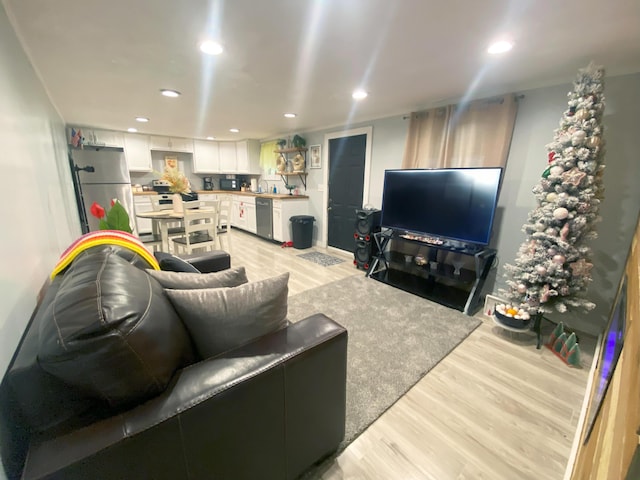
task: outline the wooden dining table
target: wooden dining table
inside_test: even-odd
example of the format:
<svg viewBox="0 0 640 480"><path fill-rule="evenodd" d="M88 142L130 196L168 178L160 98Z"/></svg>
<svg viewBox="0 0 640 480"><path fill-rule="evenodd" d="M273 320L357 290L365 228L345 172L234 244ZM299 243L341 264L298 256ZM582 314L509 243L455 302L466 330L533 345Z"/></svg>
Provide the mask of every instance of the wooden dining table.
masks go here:
<svg viewBox="0 0 640 480"><path fill-rule="evenodd" d="M183 221L185 216L185 211L177 212L176 211L167 209L158 211L142 212L136 213L136 217L151 219L153 223L153 233L160 232L162 252L170 252L169 239L168 234L169 224ZM199 207L198 211L210 212L214 213L217 209L209 207Z"/></svg>

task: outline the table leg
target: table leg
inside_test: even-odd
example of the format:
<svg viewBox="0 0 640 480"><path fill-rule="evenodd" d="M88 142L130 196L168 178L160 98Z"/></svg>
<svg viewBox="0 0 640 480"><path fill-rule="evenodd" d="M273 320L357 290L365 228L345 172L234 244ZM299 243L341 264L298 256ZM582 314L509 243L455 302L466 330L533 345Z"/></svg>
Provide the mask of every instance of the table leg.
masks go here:
<svg viewBox="0 0 640 480"><path fill-rule="evenodd" d="M169 222L161 220L159 222L160 226L160 230L162 250L163 252L170 253L169 245L168 232L168 224Z"/></svg>
<svg viewBox="0 0 640 480"><path fill-rule="evenodd" d="M538 313L535 318L534 321L533 329L532 330L536 333L537 337L537 344L536 348L539 349L541 348L542 339L541 330L541 324L543 316L542 313Z"/></svg>

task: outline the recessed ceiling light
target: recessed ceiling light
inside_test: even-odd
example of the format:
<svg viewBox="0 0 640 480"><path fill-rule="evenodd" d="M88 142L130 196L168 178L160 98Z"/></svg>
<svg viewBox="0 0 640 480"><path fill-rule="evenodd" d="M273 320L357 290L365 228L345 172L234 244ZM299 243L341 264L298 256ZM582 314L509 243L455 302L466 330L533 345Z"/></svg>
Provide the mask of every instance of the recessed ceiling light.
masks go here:
<svg viewBox="0 0 640 480"><path fill-rule="evenodd" d="M134 133L138 131L136 128L128 128L127 131L131 133Z"/></svg>
<svg viewBox="0 0 640 480"><path fill-rule="evenodd" d="M149 122L149 118L145 117L137 117L134 119L138 122L145 123Z"/></svg>
<svg viewBox="0 0 640 480"><path fill-rule="evenodd" d="M211 136L207 136L206 139L209 140L215 140L215 137Z"/></svg>
<svg viewBox="0 0 640 480"><path fill-rule="evenodd" d="M284 117L289 118L295 118L297 115L294 113L286 113L285 112Z"/></svg>
<svg viewBox="0 0 640 480"><path fill-rule="evenodd" d="M506 40L501 40L493 43L489 46L487 50L489 54L498 54L505 53L509 51L513 48L514 44L513 42Z"/></svg>
<svg viewBox="0 0 640 480"><path fill-rule="evenodd" d="M234 133L239 133L239 129L235 128L232 128L228 130L231 132Z"/></svg>
<svg viewBox="0 0 640 480"><path fill-rule="evenodd" d="M365 98L369 95L368 94L366 91L362 90L355 90L352 95L352 98L358 100L360 100Z"/></svg>
<svg viewBox="0 0 640 480"><path fill-rule="evenodd" d="M222 45L214 41L210 40L206 40L201 43L199 49L204 53L211 55L218 55L222 53L223 49Z"/></svg>
<svg viewBox="0 0 640 480"><path fill-rule="evenodd" d="M175 98L181 95L180 92L174 90L166 89L161 89L160 91L163 96Z"/></svg>

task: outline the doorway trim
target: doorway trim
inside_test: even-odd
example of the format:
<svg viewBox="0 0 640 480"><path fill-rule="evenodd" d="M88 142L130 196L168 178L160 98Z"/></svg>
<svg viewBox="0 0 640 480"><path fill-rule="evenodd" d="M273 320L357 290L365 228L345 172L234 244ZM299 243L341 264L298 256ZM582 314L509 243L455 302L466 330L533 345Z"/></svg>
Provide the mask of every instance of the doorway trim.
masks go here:
<svg viewBox="0 0 640 480"><path fill-rule="evenodd" d="M371 168L372 136L373 126L359 128L328 133L324 134L324 139L322 153L323 157L322 161L326 167L324 170L322 190L323 188L323 214L322 212L323 224L321 242L321 247L328 247L328 198L329 156L329 141L333 139L348 137L365 134L366 136L365 159L365 163L363 185L363 195L362 202L363 206L367 204L369 199L369 184ZM342 252L342 250L336 249L338 251Z"/></svg>

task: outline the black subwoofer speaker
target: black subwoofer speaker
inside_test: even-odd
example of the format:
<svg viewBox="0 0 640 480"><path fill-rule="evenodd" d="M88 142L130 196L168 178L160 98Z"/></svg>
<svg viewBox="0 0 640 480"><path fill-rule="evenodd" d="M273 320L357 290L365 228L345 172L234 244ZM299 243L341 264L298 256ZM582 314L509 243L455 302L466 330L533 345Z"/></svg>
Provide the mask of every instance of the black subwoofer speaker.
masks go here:
<svg viewBox="0 0 640 480"><path fill-rule="evenodd" d="M381 210L372 210L358 209L356 212L355 230L354 237L355 242L354 251L354 265L360 269L368 270L373 257L379 252L375 241L374 234L380 231Z"/></svg>
<svg viewBox="0 0 640 480"><path fill-rule="evenodd" d="M374 233L380 230L381 210L374 210L358 209L356 212L355 233L362 236Z"/></svg>
<svg viewBox="0 0 640 480"><path fill-rule="evenodd" d="M378 252L377 245L373 239L370 241L366 241L362 239L358 239L355 243L354 256L354 264L357 268L361 269L368 270L371 262L374 257Z"/></svg>

